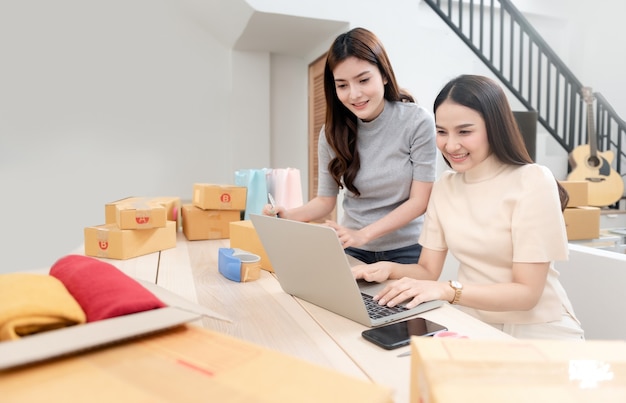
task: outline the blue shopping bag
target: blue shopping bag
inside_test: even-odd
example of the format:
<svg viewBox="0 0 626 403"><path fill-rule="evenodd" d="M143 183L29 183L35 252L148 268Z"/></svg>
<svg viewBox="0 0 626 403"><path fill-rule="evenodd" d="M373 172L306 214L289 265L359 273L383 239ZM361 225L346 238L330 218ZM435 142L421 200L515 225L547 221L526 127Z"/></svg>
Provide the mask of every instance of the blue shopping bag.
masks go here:
<svg viewBox="0 0 626 403"><path fill-rule="evenodd" d="M268 169L263 168L261 169L243 169L235 171L235 186L247 186L247 195L246 208L244 216L244 220L248 220L250 214L261 214L264 206L268 201L268 182L267 175Z"/></svg>

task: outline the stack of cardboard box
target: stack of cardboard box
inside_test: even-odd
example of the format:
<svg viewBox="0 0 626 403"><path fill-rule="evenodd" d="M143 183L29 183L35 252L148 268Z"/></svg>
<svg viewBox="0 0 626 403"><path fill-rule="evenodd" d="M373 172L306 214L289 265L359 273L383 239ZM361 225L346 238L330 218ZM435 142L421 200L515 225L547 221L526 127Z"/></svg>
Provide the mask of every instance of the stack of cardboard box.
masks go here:
<svg viewBox="0 0 626 403"><path fill-rule="evenodd" d="M560 184L569 192L569 201L564 212L564 216L567 232L568 240L573 240L594 239L600 237L600 208L589 206L589 183L586 181L560 181Z"/></svg>
<svg viewBox="0 0 626 403"><path fill-rule="evenodd" d="M183 233L188 240L200 240L221 239L230 238L230 222L241 221L241 216L246 207L247 187L202 183L194 183L193 188L192 204L183 204L182 209L182 221Z"/></svg>
<svg viewBox="0 0 626 403"><path fill-rule="evenodd" d="M105 224L96 226L86 227L84 231L85 254L89 256L117 259L127 259L175 247L180 207L180 197L156 197L152 198L138 197L130 197L105 204Z"/></svg>

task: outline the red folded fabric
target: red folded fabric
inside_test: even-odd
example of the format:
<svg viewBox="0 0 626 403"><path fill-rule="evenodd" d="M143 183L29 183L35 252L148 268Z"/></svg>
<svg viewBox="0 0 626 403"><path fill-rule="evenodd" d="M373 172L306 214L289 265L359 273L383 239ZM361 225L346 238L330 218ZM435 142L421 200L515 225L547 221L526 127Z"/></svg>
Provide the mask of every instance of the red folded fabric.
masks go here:
<svg viewBox="0 0 626 403"><path fill-rule="evenodd" d="M62 282L70 293L82 308L86 315L87 322L90 322L163 307L166 305L140 284L109 263L91 257L79 255L68 255L58 260L51 268L49 274Z"/></svg>

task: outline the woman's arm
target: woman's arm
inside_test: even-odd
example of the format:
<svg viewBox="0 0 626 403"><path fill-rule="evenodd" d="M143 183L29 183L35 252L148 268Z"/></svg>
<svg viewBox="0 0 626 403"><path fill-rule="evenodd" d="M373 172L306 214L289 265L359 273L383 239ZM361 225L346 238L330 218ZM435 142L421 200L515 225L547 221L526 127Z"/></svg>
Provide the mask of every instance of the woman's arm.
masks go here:
<svg viewBox="0 0 626 403"><path fill-rule="evenodd" d="M490 284L463 284L463 289L458 304L476 309L491 311L523 311L532 309L538 302L544 290L550 263L513 263L513 279L510 283ZM413 277L405 277L389 285L378 294L375 298L380 304L394 306L408 299L413 299L407 304L409 308L423 302L437 299L451 301L454 297L455 291L447 282L427 281L417 279Z"/></svg>
<svg viewBox="0 0 626 403"><path fill-rule="evenodd" d="M355 265L352 269L353 274L356 279L362 279L371 282L382 282L391 279L409 278L423 280L437 280L441 274L447 254L447 250L439 251L423 248L419 259L419 263L413 264L404 264L387 261L381 261L371 264Z"/></svg>
<svg viewBox="0 0 626 403"><path fill-rule="evenodd" d="M404 226L424 213L426 209L432 188L433 182L423 182L413 180L411 186L410 194L408 199L382 218L358 230L346 228L334 222L329 221L327 224L335 229L344 247L358 247L398 229Z"/></svg>
<svg viewBox="0 0 626 403"><path fill-rule="evenodd" d="M269 204L265 206L262 211L264 215L274 215L278 214L279 217L292 220L306 222L314 221L322 218L331 213L335 207L337 198L336 196L328 197L317 196L302 206L288 210L281 206L275 206L274 208Z"/></svg>
<svg viewBox="0 0 626 403"><path fill-rule="evenodd" d="M511 283L489 284L484 285L478 284L464 284L462 294L458 304L480 310L497 311L524 311L529 310L536 306L544 290L547 278L549 267L549 263L513 263L513 277ZM453 296L453 291L450 295L450 301Z"/></svg>

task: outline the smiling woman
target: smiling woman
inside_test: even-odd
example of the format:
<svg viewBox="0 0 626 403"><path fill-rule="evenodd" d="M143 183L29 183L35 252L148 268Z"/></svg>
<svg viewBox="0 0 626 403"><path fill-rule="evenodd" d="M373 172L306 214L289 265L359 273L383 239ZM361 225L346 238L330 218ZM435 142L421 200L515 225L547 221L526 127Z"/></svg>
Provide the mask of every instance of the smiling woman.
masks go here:
<svg viewBox="0 0 626 403"><path fill-rule="evenodd" d="M435 176L435 160L436 156L434 122L426 110L415 103L413 97L400 89L383 45L373 33L363 28L355 28L335 38L328 52L324 68L324 86L326 106L325 123L320 132L318 144L318 195L302 207L287 210L282 206L266 206L264 214L269 215L278 213L279 217L300 221L315 221L329 214L335 207L339 190L345 190L341 223L327 220L326 224L334 228L348 254L367 262L386 260L401 262L417 262L421 248L417 242L422 226L424 213Z"/></svg>
<svg viewBox="0 0 626 403"><path fill-rule="evenodd" d="M353 57L349 57L337 66L334 71L334 79L337 96L341 103L360 119L365 122L369 122L377 118L382 112L384 108L384 86L388 80L383 78L378 69L373 65L366 61Z"/></svg>
<svg viewBox="0 0 626 403"><path fill-rule="evenodd" d="M444 172L434 185L427 209L424 228L419 240L423 248L418 264L404 265L387 262L358 266L353 269L355 276L372 282L398 278L373 298L381 304L392 306L410 298L407 308L429 300L446 300L459 305L463 311L513 336L522 338L583 339L583 332L569 299L559 280L553 261L568 259L568 246L562 210L564 201L554 176L547 168L533 163L528 154L504 92L497 83L487 77L464 75L449 82L441 91L435 101L434 108L437 131L437 145L452 170ZM448 251L459 261L458 281L438 282Z"/></svg>
<svg viewBox="0 0 626 403"><path fill-rule="evenodd" d="M452 168L458 172L464 172L479 164L489 156L490 150L484 121L477 111L449 100L439 106L438 112L441 117L437 121L437 146Z"/></svg>

